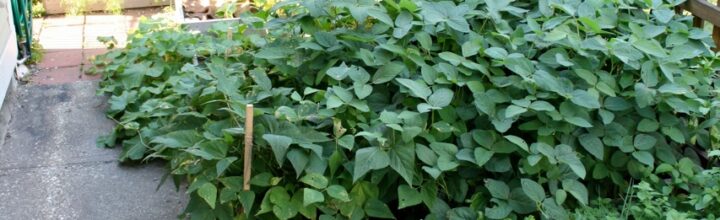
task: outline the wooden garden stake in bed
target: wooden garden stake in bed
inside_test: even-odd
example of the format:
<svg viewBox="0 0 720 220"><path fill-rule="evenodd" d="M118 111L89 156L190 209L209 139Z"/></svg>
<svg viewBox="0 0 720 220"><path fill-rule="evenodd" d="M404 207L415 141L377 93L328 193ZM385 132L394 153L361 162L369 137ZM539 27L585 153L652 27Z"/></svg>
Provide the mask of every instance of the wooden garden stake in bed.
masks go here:
<svg viewBox="0 0 720 220"><path fill-rule="evenodd" d="M252 104L248 104L246 107L245 133L244 140L244 161L243 184L243 191L249 191L250 189L251 170L252 164L252 155L253 133L253 108L254 108Z"/></svg>

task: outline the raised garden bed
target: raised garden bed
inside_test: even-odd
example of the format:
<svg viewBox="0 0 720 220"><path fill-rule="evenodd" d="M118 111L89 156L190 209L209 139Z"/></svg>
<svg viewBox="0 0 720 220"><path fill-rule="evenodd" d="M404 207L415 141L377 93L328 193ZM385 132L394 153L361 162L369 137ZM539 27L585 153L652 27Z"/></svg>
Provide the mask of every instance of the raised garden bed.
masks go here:
<svg viewBox="0 0 720 220"><path fill-rule="evenodd" d="M123 0L122 5L122 9L143 8L148 7L167 6L171 4L172 0ZM54 14L62 14L66 13L66 8L64 4L63 0L43 0L43 4L46 10L46 13L51 15ZM92 1L81 11L99 11L106 10L107 7L106 2L108 1ZM78 1L76 0L64 0L67 1Z"/></svg>
<svg viewBox="0 0 720 220"><path fill-rule="evenodd" d="M175 20L188 28L189 30L204 31L208 30L213 24L225 22L238 22L240 19L235 16L232 18L216 18L216 11L225 4L228 0L219 0L211 2L206 0L174 0L175 13Z"/></svg>

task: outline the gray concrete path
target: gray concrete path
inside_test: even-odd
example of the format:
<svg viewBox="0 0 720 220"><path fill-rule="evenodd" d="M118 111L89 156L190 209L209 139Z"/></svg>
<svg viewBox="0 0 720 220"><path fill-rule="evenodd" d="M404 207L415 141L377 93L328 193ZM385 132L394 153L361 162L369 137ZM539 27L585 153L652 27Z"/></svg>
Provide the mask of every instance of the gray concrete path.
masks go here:
<svg viewBox="0 0 720 220"><path fill-rule="evenodd" d="M78 81L72 83L48 85L20 85L8 97L1 114L0 121L5 129L0 129L5 140L0 146L0 220L69 219L107 220L122 219L176 219L184 207L185 193L175 191L172 181L168 181L156 192L156 187L166 170L161 162L137 166L125 166L117 164L117 159L120 149L108 149L95 147L95 141L98 136L106 133L112 129L114 123L104 116L105 98L94 95L98 82L90 81Z"/></svg>

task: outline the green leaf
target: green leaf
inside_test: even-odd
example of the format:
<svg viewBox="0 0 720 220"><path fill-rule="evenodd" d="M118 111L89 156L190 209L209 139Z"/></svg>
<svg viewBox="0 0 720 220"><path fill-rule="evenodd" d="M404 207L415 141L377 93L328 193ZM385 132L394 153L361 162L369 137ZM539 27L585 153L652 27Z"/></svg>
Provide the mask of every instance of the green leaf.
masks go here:
<svg viewBox="0 0 720 220"><path fill-rule="evenodd" d="M543 89L548 91L552 91L565 96L566 93L570 93L569 87L564 84L556 77L547 72L541 70L537 70L533 76L533 79L538 86Z"/></svg>
<svg viewBox="0 0 720 220"><path fill-rule="evenodd" d="M225 170L235 161L239 158L235 157L227 157L217 162L216 167L216 171L217 177L220 177Z"/></svg>
<svg viewBox="0 0 720 220"><path fill-rule="evenodd" d="M662 58L667 57L667 52L658 42L653 39L648 40L644 39L638 39L635 41L631 43L634 47L647 54Z"/></svg>
<svg viewBox="0 0 720 220"><path fill-rule="evenodd" d="M205 142L197 143L197 147L193 147L191 148L185 149L185 151L194 155L201 157L206 160L219 160L225 157L227 150L228 146L224 142L218 141L209 141Z"/></svg>
<svg viewBox="0 0 720 220"><path fill-rule="evenodd" d="M211 183L207 182L200 186L197 191L198 195L213 209L215 208L217 196L217 189L215 185Z"/></svg>
<svg viewBox="0 0 720 220"><path fill-rule="evenodd" d="M382 22L390 26L393 26L394 24L393 20L390 17L384 9L384 8L373 7L368 10L367 9L367 14L372 17L377 19Z"/></svg>
<svg viewBox="0 0 720 220"><path fill-rule="evenodd" d="M393 32L393 37L397 38L401 38L405 36L409 32L412 27L412 22L413 18L412 14L411 14L406 11L402 11L396 18L395 23L395 28Z"/></svg>
<svg viewBox="0 0 720 220"><path fill-rule="evenodd" d="M501 60L505 59L508 55L508 52L503 48L495 47L491 47L489 48L484 50L484 53L490 57L494 59L498 59Z"/></svg>
<svg viewBox="0 0 720 220"><path fill-rule="evenodd" d="M147 70L149 63L138 63L136 64L131 64L122 72L117 74L118 78L125 89L129 89L136 88L142 86L144 79L146 69Z"/></svg>
<svg viewBox="0 0 720 220"><path fill-rule="evenodd" d="M584 90L576 90L574 91L573 91L571 95L572 95L571 101L576 104L580 106L592 109L595 109L600 108L600 104L597 96L593 95L588 92Z"/></svg>
<svg viewBox="0 0 720 220"><path fill-rule="evenodd" d="M653 132L659 129L659 124L657 121L648 119L644 119L640 121L638 125L637 130L643 132Z"/></svg>
<svg viewBox="0 0 720 220"><path fill-rule="evenodd" d="M640 59L644 57L643 56L642 52L636 49L629 44L630 43L620 41L616 41L612 46L612 50L613 54L614 55L623 62L626 63L632 63L632 62Z"/></svg>
<svg viewBox="0 0 720 220"><path fill-rule="evenodd" d="M652 90L642 83L636 83L634 89L635 87L635 98L636 102L638 105L638 107L642 108L646 107L650 105L654 102L654 98L656 93L655 90Z"/></svg>
<svg viewBox="0 0 720 220"><path fill-rule="evenodd" d="M667 9L653 9L652 12L653 16L660 22L663 23L667 23L672 19L675 14L675 12L671 10Z"/></svg>
<svg viewBox="0 0 720 220"><path fill-rule="evenodd" d="M338 81L341 80L345 79L348 75L350 68L343 62L340 66L334 67L331 68L326 71L327 75Z"/></svg>
<svg viewBox="0 0 720 220"><path fill-rule="evenodd" d="M327 178L321 174L317 173L309 172L311 173L308 173L300 179L300 181L317 189L323 189L327 187L328 183L329 182Z"/></svg>
<svg viewBox="0 0 720 220"><path fill-rule="evenodd" d="M402 209L407 207L414 206L421 203L422 202L422 198L420 193L411 187L407 185L403 184L398 187L398 209Z"/></svg>
<svg viewBox="0 0 720 220"><path fill-rule="evenodd" d="M519 115L525 112L527 112L527 108L522 107L514 105L511 105L507 107L505 111L505 117L507 118L511 118L515 116Z"/></svg>
<svg viewBox="0 0 720 220"><path fill-rule="evenodd" d="M264 140L266 140L271 147L276 159L276 160L281 167L284 161L284 158L289 147L292 142L292 138L286 136L271 134L265 134L262 136Z"/></svg>
<svg viewBox="0 0 720 220"><path fill-rule="evenodd" d="M415 80L396 78L396 82L397 81L402 85L410 89L412 95L419 98L424 99L425 99L433 93L430 89L424 82Z"/></svg>
<svg viewBox="0 0 720 220"><path fill-rule="evenodd" d="M514 144L527 152L528 150L528 145L526 142L526 141L519 137L512 135L506 135L503 137Z"/></svg>
<svg viewBox="0 0 720 220"><path fill-rule="evenodd" d="M597 76L593 73L587 70L583 69L576 69L575 72L578 76L587 82L588 84L593 85L597 84Z"/></svg>
<svg viewBox="0 0 720 220"><path fill-rule="evenodd" d="M435 165L437 162L437 156L431 149L424 145L418 144L416 146L416 154L418 159L427 165Z"/></svg>
<svg viewBox="0 0 720 220"><path fill-rule="evenodd" d="M586 120L580 117L572 116L570 117L564 117L563 119L568 122L574 125L582 127L588 128L592 127L592 124Z"/></svg>
<svg viewBox="0 0 720 220"><path fill-rule="evenodd" d="M454 94L452 90L445 88L439 88L441 89L436 89L432 95L428 98L428 104L429 104L434 107L438 108L442 108L448 106L451 102L453 98Z"/></svg>
<svg viewBox="0 0 720 220"><path fill-rule="evenodd" d="M521 184L523 191L529 198L538 203L542 202L545 198L546 196L544 189L541 185L534 181L530 179L523 178L522 180L521 178Z"/></svg>
<svg viewBox="0 0 720 220"><path fill-rule="evenodd" d="M388 154L390 161L390 167L394 170L409 184L413 184L413 179L415 172L415 146L412 144L399 144L392 147Z"/></svg>
<svg viewBox="0 0 720 220"><path fill-rule="evenodd" d="M358 99L364 99L371 94L372 94L373 88L371 85L365 84L357 84L357 83L353 86L355 94L356 95Z"/></svg>
<svg viewBox="0 0 720 220"><path fill-rule="evenodd" d="M287 153L287 158L291 163L291 164L295 171L296 177L297 178L299 178L302 173L305 169L309 162L308 154L304 151L299 149L290 149Z"/></svg>
<svg viewBox="0 0 720 220"><path fill-rule="evenodd" d="M584 205L588 205L588 192L586 188L583 184L576 180L568 179L562 181L562 185L564 190L568 192L576 198L580 203Z"/></svg>
<svg viewBox="0 0 720 220"><path fill-rule="evenodd" d="M591 18L587 17L582 17L578 19L584 25L590 28L593 32L597 33L601 33L602 31L600 26L596 21Z"/></svg>
<svg viewBox="0 0 720 220"><path fill-rule="evenodd" d="M639 150L647 150L652 149L655 145L657 141L655 137L649 135L643 134L639 134L635 136L634 141L634 146Z"/></svg>
<svg viewBox="0 0 720 220"><path fill-rule="evenodd" d="M361 178L364 175L371 170L375 170L384 168L390 166L390 159L388 153L384 151L378 147L365 147L367 148L362 148L356 151L355 160L356 162L354 166L353 177L353 182L355 182Z"/></svg>
<svg viewBox="0 0 720 220"><path fill-rule="evenodd" d="M569 219L567 211L562 207L556 203L553 199L549 198L548 198L544 200L542 204L543 212L545 212L549 219L565 220Z"/></svg>
<svg viewBox="0 0 720 220"><path fill-rule="evenodd" d="M465 61L465 58L461 56L451 52L442 52L437 55L442 59L445 60L452 64L452 65L457 66L464 61Z"/></svg>
<svg viewBox="0 0 720 220"><path fill-rule="evenodd" d="M498 200L494 202L498 204L497 205L493 207L489 208L486 207L484 211L485 211L485 216L492 219L503 219L505 218L513 212L512 207L511 207L503 200Z"/></svg>
<svg viewBox="0 0 720 220"><path fill-rule="evenodd" d="M272 88L271 80L268 77L266 73L263 69L257 68L252 70L251 69L250 73L253 79L258 86L264 90L267 91L271 90Z"/></svg>
<svg viewBox="0 0 720 220"><path fill-rule="evenodd" d="M324 195L320 192L316 190L309 188L304 188L303 191L303 204L304 206L308 206L312 204L325 201Z"/></svg>
<svg viewBox="0 0 720 220"><path fill-rule="evenodd" d="M467 21L464 17L469 10L469 9L466 5L456 6L453 2L447 1L443 1L441 2L428 2L424 3L420 13L423 17L426 23L434 25L441 22L445 23L451 28L458 31L465 33L469 33L470 29L469 25Z"/></svg>
<svg viewBox="0 0 720 220"><path fill-rule="evenodd" d="M481 45L475 41L469 40L471 41L466 41L466 42L462 44L462 48L461 49L463 58L464 57L469 57L475 55L477 55L482 46L483 45Z"/></svg>
<svg viewBox="0 0 720 220"><path fill-rule="evenodd" d="M611 123L614 119L615 115L611 112L600 108L598 112L601 117L603 124L607 125Z"/></svg>
<svg viewBox="0 0 720 220"><path fill-rule="evenodd" d="M481 167L487 163L492 157L494 154L494 152L492 151L485 150L485 149L481 147L477 147L474 149L473 156L474 154L475 163L480 167Z"/></svg>
<svg viewBox="0 0 720 220"><path fill-rule="evenodd" d="M331 47L336 45L337 44L337 40L335 35L331 33L325 32L315 32L313 36L318 44L322 45L324 47Z"/></svg>
<svg viewBox="0 0 720 220"><path fill-rule="evenodd" d="M430 35L426 32L421 31L415 33L415 37L416 39L423 49L427 50L431 50L432 48L432 41Z"/></svg>
<svg viewBox="0 0 720 220"><path fill-rule="evenodd" d="M378 84L385 83L394 79L395 77L406 69L405 65L399 62L390 62L379 68L372 78L372 83L374 84Z"/></svg>
<svg viewBox="0 0 720 220"><path fill-rule="evenodd" d="M535 68L531 61L520 54L510 54L509 56L504 59L504 63L505 67L509 69L519 75L523 77L528 77L532 74L535 69Z"/></svg>
<svg viewBox="0 0 720 220"><path fill-rule="evenodd" d="M580 178L584 178L586 174L585 168L583 164L577 156L575 151L571 147L567 145L562 144L555 147L555 154L558 161L562 163L567 164L574 173Z"/></svg>
<svg viewBox="0 0 720 220"><path fill-rule="evenodd" d="M366 202L364 209L367 215L371 217L377 218L390 219L395 219L391 211L387 205L378 199L372 198Z"/></svg>
<svg viewBox="0 0 720 220"><path fill-rule="evenodd" d="M640 162L649 166L653 166L654 164L654 158L652 154L646 151L636 151L632 153L632 156Z"/></svg>
<svg viewBox="0 0 720 220"><path fill-rule="evenodd" d="M509 199L510 194L510 190L506 183L497 180L491 179L486 179L485 182L485 186L488 190L492 196L492 197L505 200Z"/></svg>
<svg viewBox="0 0 720 220"><path fill-rule="evenodd" d="M293 50L288 48L274 47L265 47L258 51L255 55L256 58L269 59L280 59L284 58L288 56L293 53L292 52Z"/></svg>
<svg viewBox="0 0 720 220"><path fill-rule="evenodd" d="M330 185L326 190L326 191L330 197L337 199L343 202L347 202L351 201L351 200L347 191L343 186L337 185Z"/></svg>
<svg viewBox="0 0 720 220"><path fill-rule="evenodd" d="M600 138L590 134L583 134L578 137L578 139L580 143L583 147L586 150L598 159L603 161L604 157L604 145L600 139Z"/></svg>
<svg viewBox="0 0 720 220"><path fill-rule="evenodd" d="M440 156L437 161L437 168L441 171L449 171L454 169L458 167L460 164L455 161L448 155L440 155Z"/></svg>
<svg viewBox="0 0 720 220"><path fill-rule="evenodd" d="M533 101L529 106L529 108L538 111L554 111L556 110L554 106L551 104L545 101Z"/></svg>
<svg viewBox="0 0 720 220"><path fill-rule="evenodd" d="M663 127L661 130L663 134L667 135L674 141L681 144L685 144L685 137L681 130L675 127Z"/></svg>
<svg viewBox="0 0 720 220"><path fill-rule="evenodd" d="M255 193L252 191L241 191L238 196L242 206L244 210L252 210L253 205L255 200ZM250 212L246 212L246 217L250 216Z"/></svg>
<svg viewBox="0 0 720 220"><path fill-rule="evenodd" d="M158 136L152 139L151 143L159 144L160 145L171 148L188 148L194 145L201 140L201 136L197 132L193 130L180 130L176 131L170 132L164 135Z"/></svg>

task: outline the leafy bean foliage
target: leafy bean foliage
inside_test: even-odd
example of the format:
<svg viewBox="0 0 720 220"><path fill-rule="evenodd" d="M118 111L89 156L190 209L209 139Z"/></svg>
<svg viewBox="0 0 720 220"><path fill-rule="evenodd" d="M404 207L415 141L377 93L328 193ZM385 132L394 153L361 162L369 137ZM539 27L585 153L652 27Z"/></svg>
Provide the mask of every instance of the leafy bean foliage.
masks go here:
<svg viewBox="0 0 720 220"><path fill-rule="evenodd" d="M605 217L657 219L667 212L689 218L717 218L720 203L717 170L702 170L716 165L720 143L717 77L718 61L708 32L691 26L692 18L674 13L673 9L681 0L473 0L469 1L353 0L281 1L269 10L243 17L240 23L218 25L205 34L191 33L166 22L146 22L132 35L126 48L101 55L94 63L103 76L100 92L110 94L108 114L119 123L113 133L98 140L101 145L124 147L121 160L161 159L168 160L173 178L187 180L190 200L185 213L193 219L272 218L349 219L380 218L421 219L491 219L516 218L567 219L611 211ZM255 104L253 177L251 191L242 191L242 138L246 104Z"/></svg>

